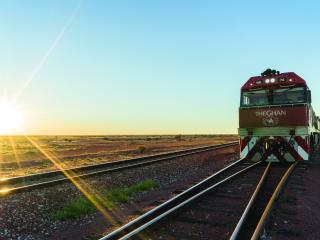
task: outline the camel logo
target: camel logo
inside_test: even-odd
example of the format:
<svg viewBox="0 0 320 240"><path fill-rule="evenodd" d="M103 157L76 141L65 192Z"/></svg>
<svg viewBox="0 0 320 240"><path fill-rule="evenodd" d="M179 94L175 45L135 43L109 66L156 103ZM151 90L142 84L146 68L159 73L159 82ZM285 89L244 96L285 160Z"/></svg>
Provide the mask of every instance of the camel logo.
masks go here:
<svg viewBox="0 0 320 240"><path fill-rule="evenodd" d="M286 110L260 110L262 111L257 111L256 114L257 117L262 117L262 121L263 125L268 127L277 126L279 122L279 117L284 116L286 116Z"/></svg>
<svg viewBox="0 0 320 240"><path fill-rule="evenodd" d="M277 126L279 122L279 118L275 117L265 117L267 118L263 118L262 121L263 125L269 127L273 126Z"/></svg>

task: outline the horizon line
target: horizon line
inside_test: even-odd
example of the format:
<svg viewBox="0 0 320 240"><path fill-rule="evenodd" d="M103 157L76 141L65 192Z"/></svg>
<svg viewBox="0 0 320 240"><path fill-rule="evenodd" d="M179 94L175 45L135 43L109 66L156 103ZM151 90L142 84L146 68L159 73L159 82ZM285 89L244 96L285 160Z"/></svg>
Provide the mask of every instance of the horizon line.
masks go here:
<svg viewBox="0 0 320 240"><path fill-rule="evenodd" d="M20 137L27 136L174 136L178 135L185 136L210 136L217 135L232 136L236 136L239 134L235 133L234 134L230 133L213 133L203 134L199 133L189 134L178 133L176 134L0 134L0 137L11 136L22 136Z"/></svg>

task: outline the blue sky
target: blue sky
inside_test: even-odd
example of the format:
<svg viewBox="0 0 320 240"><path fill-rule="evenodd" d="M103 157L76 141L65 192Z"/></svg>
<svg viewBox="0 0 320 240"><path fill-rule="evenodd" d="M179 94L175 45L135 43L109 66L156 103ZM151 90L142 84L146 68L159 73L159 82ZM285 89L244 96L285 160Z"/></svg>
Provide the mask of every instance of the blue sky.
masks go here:
<svg viewBox="0 0 320 240"><path fill-rule="evenodd" d="M320 51L319 11L320 4L316 1L235 1L124 1L83 0L53 1L27 0L23 1L4 0L0 1L0 94L10 97L23 90L16 102L27 112L25 128L27 133L34 134L146 134L209 133L236 133L238 122L239 88L251 75L258 75L267 68L275 68L283 72L293 71L305 78L313 92L313 105L316 111L320 113L318 70ZM23 87L30 80L29 85Z"/></svg>

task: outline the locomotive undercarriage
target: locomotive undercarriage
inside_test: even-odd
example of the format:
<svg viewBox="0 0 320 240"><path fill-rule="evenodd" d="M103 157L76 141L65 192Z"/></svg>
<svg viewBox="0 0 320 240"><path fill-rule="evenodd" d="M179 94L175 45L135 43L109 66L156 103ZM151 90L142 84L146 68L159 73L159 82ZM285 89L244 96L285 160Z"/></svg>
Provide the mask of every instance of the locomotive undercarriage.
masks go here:
<svg viewBox="0 0 320 240"><path fill-rule="evenodd" d="M284 162L293 162L297 160L309 160L309 141L308 136L294 136L290 135L288 136L245 136L240 138L241 154L241 158L247 158L254 162L259 161Z"/></svg>

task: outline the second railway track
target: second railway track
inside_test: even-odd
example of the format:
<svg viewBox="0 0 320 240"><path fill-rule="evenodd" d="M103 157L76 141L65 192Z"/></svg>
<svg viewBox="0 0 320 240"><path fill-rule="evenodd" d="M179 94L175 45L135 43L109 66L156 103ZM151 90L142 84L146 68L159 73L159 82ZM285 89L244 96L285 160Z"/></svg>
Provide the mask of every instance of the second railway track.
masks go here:
<svg viewBox="0 0 320 240"><path fill-rule="evenodd" d="M86 166L53 171L23 176L1 179L0 182L0 196L6 196L10 194L36 189L70 181L70 178L85 178L116 171L118 171L135 167L143 166L159 162L187 156L214 150L237 146L238 142L232 142L230 143L201 147L177 151L137 158L128 159L128 160L115 161L99 164L90 165Z"/></svg>

